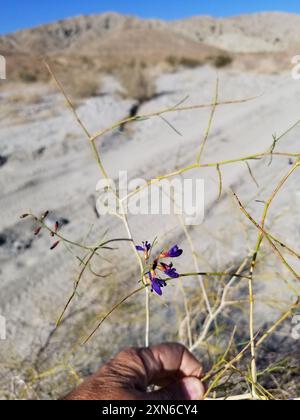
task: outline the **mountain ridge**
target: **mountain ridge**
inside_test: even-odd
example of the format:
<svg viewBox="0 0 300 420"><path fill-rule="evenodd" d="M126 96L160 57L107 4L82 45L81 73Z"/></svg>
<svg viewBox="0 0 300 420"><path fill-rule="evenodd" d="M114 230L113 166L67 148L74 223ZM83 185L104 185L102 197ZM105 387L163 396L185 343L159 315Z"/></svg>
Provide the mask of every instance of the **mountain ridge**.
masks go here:
<svg viewBox="0 0 300 420"><path fill-rule="evenodd" d="M189 39L232 52L248 52L279 51L299 43L300 35L300 15L296 14L280 12L264 12L228 17L195 16L178 20L165 21L160 19L143 19L135 16L125 15L114 12L107 12L102 14L82 15L60 20L44 25L40 25L30 29L25 29L5 35L0 37L0 49L3 51L11 49L24 52L47 53L66 51L70 48L76 48L77 40L82 45L87 37L89 41L91 33L95 37L103 37L112 31L124 31L140 29L155 30L160 30L183 36Z"/></svg>

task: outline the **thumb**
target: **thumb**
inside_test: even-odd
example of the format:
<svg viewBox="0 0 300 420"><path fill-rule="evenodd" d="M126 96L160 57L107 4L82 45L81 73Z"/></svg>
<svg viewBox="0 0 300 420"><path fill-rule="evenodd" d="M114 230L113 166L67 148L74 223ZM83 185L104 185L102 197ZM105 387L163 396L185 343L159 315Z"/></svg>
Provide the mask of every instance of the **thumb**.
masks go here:
<svg viewBox="0 0 300 420"><path fill-rule="evenodd" d="M157 391L152 392L145 395L145 399L148 400L199 400L203 398L205 393L205 389L203 385L200 380L194 377L186 377L161 389Z"/></svg>

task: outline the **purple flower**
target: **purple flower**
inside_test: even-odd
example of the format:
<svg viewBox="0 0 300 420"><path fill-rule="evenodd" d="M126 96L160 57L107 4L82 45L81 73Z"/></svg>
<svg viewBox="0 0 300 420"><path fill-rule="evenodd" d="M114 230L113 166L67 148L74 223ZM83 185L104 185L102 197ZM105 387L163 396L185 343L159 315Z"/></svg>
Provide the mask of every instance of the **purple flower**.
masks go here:
<svg viewBox="0 0 300 420"><path fill-rule="evenodd" d="M174 245L170 250L165 252L161 253L160 258L176 258L182 255L183 251L183 250L178 247L178 245Z"/></svg>
<svg viewBox="0 0 300 420"><path fill-rule="evenodd" d="M161 262L159 266L158 267L159 270L164 272L165 274L166 275L172 278L178 278L179 276L179 274L177 272L175 267L173 267L173 263L169 264L170 265Z"/></svg>
<svg viewBox="0 0 300 420"><path fill-rule="evenodd" d="M160 297L162 294L162 288L166 286L168 284L163 280L155 277L154 278L150 272L149 276L151 281L151 291L157 293Z"/></svg>
<svg viewBox="0 0 300 420"><path fill-rule="evenodd" d="M144 252L144 256L146 260L147 259L150 257L150 252L152 245L147 240L146 242L142 242L142 246L139 246L141 245L136 246L136 250L140 252Z"/></svg>
<svg viewBox="0 0 300 420"><path fill-rule="evenodd" d="M142 242L142 245L144 246L136 246L136 249L139 251L145 252L149 252L151 248L151 244L147 241L146 242Z"/></svg>
<svg viewBox="0 0 300 420"><path fill-rule="evenodd" d="M175 258L180 256L184 251L177 246L179 245L174 245L170 250L166 252L162 252L158 257L152 260L151 265L149 262L151 254L152 246L148 241L144 241L146 242L142 242L142 246L140 245L136 246L137 251L144 253L145 267L146 268L144 276L148 276L150 281L147 285L151 286L151 291L155 293L160 296L162 295L162 288L168 285L165 279L160 278L156 272L158 270L168 277L175 279L180 277L172 263L168 264L159 261L164 258Z"/></svg>

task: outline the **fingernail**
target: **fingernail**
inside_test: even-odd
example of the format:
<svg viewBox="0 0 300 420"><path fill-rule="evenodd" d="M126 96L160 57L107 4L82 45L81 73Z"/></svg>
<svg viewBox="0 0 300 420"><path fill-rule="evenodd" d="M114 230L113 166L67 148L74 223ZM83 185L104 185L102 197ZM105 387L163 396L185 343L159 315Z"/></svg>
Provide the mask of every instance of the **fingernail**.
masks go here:
<svg viewBox="0 0 300 420"><path fill-rule="evenodd" d="M183 381L187 396L189 400L198 400L203 398L205 391L203 384L201 383L199 379L195 378L185 378Z"/></svg>

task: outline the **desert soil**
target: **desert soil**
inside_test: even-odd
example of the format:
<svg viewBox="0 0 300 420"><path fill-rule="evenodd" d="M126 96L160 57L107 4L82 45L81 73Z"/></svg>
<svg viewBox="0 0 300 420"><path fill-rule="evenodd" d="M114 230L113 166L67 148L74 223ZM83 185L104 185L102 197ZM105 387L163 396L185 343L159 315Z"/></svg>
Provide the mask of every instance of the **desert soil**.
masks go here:
<svg viewBox="0 0 300 420"><path fill-rule="evenodd" d="M57 397L74 385L74 374L67 382L56 372L33 391L24 388L23 380L29 383L36 373L70 362L83 377L124 345L143 345L144 323L143 294L130 302L107 322L86 348L73 351L73 346L81 335L89 332L89 323L93 314L105 312L127 292L137 287L138 267L127 243L121 243L116 251L104 251L93 266L93 270L110 276L101 279L90 273L85 276L80 291L67 314L68 318L55 335L51 335L58 315L72 289L74 279L80 268L77 259L62 245L50 252L51 238L45 233L33 238L33 224L30 220L20 221L19 216L29 210L37 214L50 209L50 221L61 220L63 235L92 244L104 235L108 238L124 237L125 232L119 220L112 216L97 217L95 211L96 185L100 175L87 141L59 94L39 87L7 89L3 88L1 95L0 148L1 161L0 174L1 197L0 204L0 275L1 279L0 314L6 318L7 339L0 342L1 398L20 397L20 389L32 397ZM275 75L260 75L227 69L219 72L221 101L257 97L249 102L218 107L203 158L206 164L265 151L272 143L272 134L280 135L299 119L300 82L292 79L290 73ZM202 270L225 270L236 265L253 250L257 231L241 213L230 193L230 187L234 188L253 216L260 219L263 206L261 202L267 199L279 180L289 169L291 163L287 157L275 157L269 167L269 159L249 161L259 186L254 183L244 162L223 166L223 196L217 202L219 187L217 169L194 170L184 176L205 179L205 218L202 225L189 228ZM126 126L123 132L115 130L97 142L105 167L112 178L117 179L119 170L128 170L129 178L151 179L194 162L209 119L209 109L173 113L166 116L181 134L175 132L158 117ZM211 103L217 75L215 69L206 66L160 76L156 81L158 96L141 107L140 114L173 106L188 95L185 105ZM290 277L266 244L263 248L265 258L260 265L256 279L258 297L256 323L258 327L274 319L293 299L293 292L285 283ZM194 271L191 253L176 216L128 216L133 236L137 243L158 236L160 246L179 243L185 251L178 265L181 271ZM295 173L288 182L283 193L278 195L271 209L267 226L291 246L299 250L300 231L298 210L300 202L300 173ZM108 79L101 95L82 102L77 111L91 132L97 131L128 115L134 101L121 99L114 91L114 84ZM166 289L162 300L152 296L151 342L176 338L180 319L175 308L180 299L179 283L175 282ZM278 151L298 152L300 128L296 127L278 145ZM183 281L189 293L199 292L196 279ZM23 104L28 95L43 96L39 101ZM260 303L264 296L270 302L281 302L277 305ZM22 97L16 102L9 102L17 95Z"/></svg>

